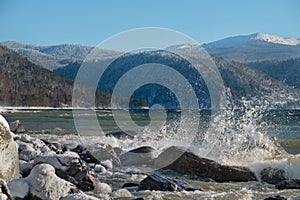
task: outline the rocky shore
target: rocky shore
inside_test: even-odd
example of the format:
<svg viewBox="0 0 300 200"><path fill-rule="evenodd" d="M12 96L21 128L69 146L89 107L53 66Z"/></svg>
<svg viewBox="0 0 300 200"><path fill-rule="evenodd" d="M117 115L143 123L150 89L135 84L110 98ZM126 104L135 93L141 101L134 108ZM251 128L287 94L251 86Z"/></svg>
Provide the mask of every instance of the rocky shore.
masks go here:
<svg viewBox="0 0 300 200"><path fill-rule="evenodd" d="M0 114L0 200L9 199L49 199L54 200L58 199L67 200L76 199L80 200L95 199L151 199L144 191L191 192L206 193L207 189L198 184L194 184L186 177L192 177L193 180L200 181L204 183L245 182L256 182L272 184L279 190L284 189L300 189L300 180L288 180L285 170L273 168L265 168L261 170L260 174L256 174L247 167L223 165L207 158L202 158L191 152L185 151L180 147L174 146L168 147L156 155L154 147L144 146L126 152L117 147L102 143L98 143L85 146L79 144L75 147L67 143L61 144L45 138L39 139L31 135L11 132L10 128L6 120ZM286 199L283 197L270 197L267 199ZM119 135L115 132L107 137Z"/></svg>

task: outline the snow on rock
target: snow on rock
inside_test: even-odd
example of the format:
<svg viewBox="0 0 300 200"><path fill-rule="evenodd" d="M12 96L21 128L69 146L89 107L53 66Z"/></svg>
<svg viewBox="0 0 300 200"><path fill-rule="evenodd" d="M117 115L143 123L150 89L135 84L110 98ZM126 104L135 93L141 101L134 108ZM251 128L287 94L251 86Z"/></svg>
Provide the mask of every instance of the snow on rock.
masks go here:
<svg viewBox="0 0 300 200"><path fill-rule="evenodd" d="M296 45L300 44L300 40L299 39L291 38L282 37L277 35L271 34L258 33L253 39L258 40L264 41L272 43L287 45L295 46Z"/></svg>
<svg viewBox="0 0 300 200"><path fill-rule="evenodd" d="M66 181L56 176L54 167L48 164L39 164L34 167L29 175L26 179L30 186L30 192L32 196L35 196L42 199L47 199L52 200L59 199L77 190L75 186L69 182Z"/></svg>
<svg viewBox="0 0 300 200"><path fill-rule="evenodd" d="M18 147L17 143L13 141L13 138L8 124L4 117L0 114L0 178L5 179L3 180L8 181L15 177L19 176L19 166L18 151Z"/></svg>

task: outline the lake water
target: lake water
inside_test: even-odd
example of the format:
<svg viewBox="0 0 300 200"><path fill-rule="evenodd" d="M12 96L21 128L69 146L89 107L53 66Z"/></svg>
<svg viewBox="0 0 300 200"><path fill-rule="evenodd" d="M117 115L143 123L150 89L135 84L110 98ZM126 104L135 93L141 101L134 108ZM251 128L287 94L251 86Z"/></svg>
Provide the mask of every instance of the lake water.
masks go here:
<svg viewBox="0 0 300 200"><path fill-rule="evenodd" d="M104 141L103 133L120 129L133 130L138 133L136 140L122 140L112 139L106 141L114 145L129 150L142 145L150 145L157 149L161 149L172 145L189 146L199 155L210 158L222 163L248 166L254 171L258 170L265 166L275 166L290 170L290 178L300 178L300 110L237 111L221 112L200 111L185 114L181 111L145 110L135 110L131 111L121 110L78 110L74 113L71 109L50 109L46 110L36 109L8 109L1 114L10 122L20 120L26 130L33 134L38 134L47 137L52 134L63 142L88 142L90 138L94 142ZM274 186L257 182L237 183L210 183L194 180L187 180L204 188L208 192L189 192L183 193L153 192L140 194L165 199L262 199L269 196L280 195L287 197L296 198L300 197L300 190L276 190ZM273 136L289 154L277 156L273 154L276 142ZM74 124L74 114L78 119ZM198 130L192 129L196 123ZM199 120L194 119L200 116ZM97 124L94 124L96 118Z"/></svg>

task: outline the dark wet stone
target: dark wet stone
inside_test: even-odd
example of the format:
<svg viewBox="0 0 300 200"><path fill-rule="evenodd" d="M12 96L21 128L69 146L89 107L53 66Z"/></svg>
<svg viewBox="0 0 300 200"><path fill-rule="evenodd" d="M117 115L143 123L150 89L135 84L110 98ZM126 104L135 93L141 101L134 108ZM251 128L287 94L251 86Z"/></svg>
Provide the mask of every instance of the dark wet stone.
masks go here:
<svg viewBox="0 0 300 200"><path fill-rule="evenodd" d="M128 182L128 183L123 184L122 188L132 187L136 187L139 186L139 183Z"/></svg>
<svg viewBox="0 0 300 200"><path fill-rule="evenodd" d="M74 148L70 150L72 151L79 154L80 153L81 153L87 149L82 145L78 145Z"/></svg>
<svg viewBox="0 0 300 200"><path fill-rule="evenodd" d="M137 189L142 190L150 190L167 191L177 191L178 189L177 185L173 182L168 179L156 174L152 174L154 175L150 175L140 182L139 188Z"/></svg>
<svg viewBox="0 0 300 200"><path fill-rule="evenodd" d="M137 133L131 130L117 130L113 131L106 133L106 136L110 136L115 137L115 138L124 140L125 139L134 139L134 138L137 134Z"/></svg>
<svg viewBox="0 0 300 200"><path fill-rule="evenodd" d="M88 175L88 171L87 170L84 170L80 171L76 174L74 178L75 178L76 181L81 181Z"/></svg>
<svg viewBox="0 0 300 200"><path fill-rule="evenodd" d="M145 165L147 166L152 165L152 162L154 158L154 153L155 149L149 146L144 146L131 150L130 151L120 155L120 158L122 165L127 166L140 166Z"/></svg>
<svg viewBox="0 0 300 200"><path fill-rule="evenodd" d="M274 184L276 184L287 179L285 171L282 169L275 168L269 167L262 169L260 173L261 177L261 180L267 183Z"/></svg>
<svg viewBox="0 0 300 200"><path fill-rule="evenodd" d="M83 191L91 191L95 189L95 188L92 182L88 181L79 181L77 185L76 185L78 189L82 190Z"/></svg>
<svg viewBox="0 0 300 200"><path fill-rule="evenodd" d="M184 181L177 178L172 179L170 180L175 183L178 186L179 190L192 191L196 191L196 190L200 191L204 191L204 189L200 187L190 184Z"/></svg>
<svg viewBox="0 0 300 200"><path fill-rule="evenodd" d="M184 174L193 174L201 177L208 178L212 179L218 182L240 182L255 181L257 180L254 173L247 167L222 165L212 160L206 158L202 158L198 156L191 152L186 152L183 148L172 146L163 151L154 161L155 167L160 167L164 169L168 169Z"/></svg>
<svg viewBox="0 0 300 200"><path fill-rule="evenodd" d="M286 200L286 198L281 196L272 196L274 197L270 197L263 199L266 200Z"/></svg>
<svg viewBox="0 0 300 200"><path fill-rule="evenodd" d="M198 187L194 185L188 183L182 180L177 178L169 179L157 174L152 174L154 175L149 175L148 177L141 181L138 189L141 190L150 190L169 191L184 191L182 190L189 191L196 191L194 190L205 191L200 187Z"/></svg>
<svg viewBox="0 0 300 200"><path fill-rule="evenodd" d="M281 183L276 184L276 188L280 190L285 189L300 189L300 179L293 179L289 180L285 180L280 182Z"/></svg>
<svg viewBox="0 0 300 200"><path fill-rule="evenodd" d="M141 146L143 147L139 147L135 149L129 151L129 152L134 153L149 153L155 151L155 149L149 146Z"/></svg>

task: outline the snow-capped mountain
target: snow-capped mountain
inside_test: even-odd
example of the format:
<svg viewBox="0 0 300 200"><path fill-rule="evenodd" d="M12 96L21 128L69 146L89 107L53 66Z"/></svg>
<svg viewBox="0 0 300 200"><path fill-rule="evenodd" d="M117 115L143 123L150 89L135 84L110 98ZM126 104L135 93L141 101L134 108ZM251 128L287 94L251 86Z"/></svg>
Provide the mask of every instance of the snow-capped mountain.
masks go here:
<svg viewBox="0 0 300 200"><path fill-rule="evenodd" d="M294 46L300 44L300 39L292 38L282 37L277 35L271 34L257 33L255 37L251 39L264 41L277 44L288 45Z"/></svg>
<svg viewBox="0 0 300 200"><path fill-rule="evenodd" d="M300 39L283 37L274 34L256 33L254 34L246 35L242 35L230 37L213 42L203 45L210 48L227 48L245 44L250 42L261 41L276 44L295 46L300 44Z"/></svg>
<svg viewBox="0 0 300 200"><path fill-rule="evenodd" d="M210 54L223 57L227 59L232 60L243 62L249 62L269 60L278 59L276 60L281 60L300 57L300 39L291 38L287 38L272 34L256 33L256 34L236 36L223 39L213 42L202 45Z"/></svg>

